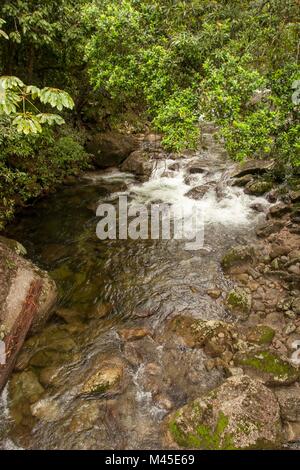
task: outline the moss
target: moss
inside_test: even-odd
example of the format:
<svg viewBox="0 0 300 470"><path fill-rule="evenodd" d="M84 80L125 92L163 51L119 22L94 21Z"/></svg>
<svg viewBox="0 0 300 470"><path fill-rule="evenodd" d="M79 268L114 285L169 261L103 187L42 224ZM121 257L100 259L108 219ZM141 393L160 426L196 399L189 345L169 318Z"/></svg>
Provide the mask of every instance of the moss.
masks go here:
<svg viewBox="0 0 300 470"><path fill-rule="evenodd" d="M249 342L261 345L270 344L272 341L275 335L275 331L270 327L266 325L257 325L257 326L253 328L248 332L247 339Z"/></svg>
<svg viewBox="0 0 300 470"><path fill-rule="evenodd" d="M211 450L231 450L235 448L231 434L225 432L228 425L228 417L221 412L220 412L214 429L204 423L200 424L196 427L194 432L187 432L183 431L178 423L179 414L175 415L175 419L169 423L169 428L174 439L181 447L202 449Z"/></svg>
<svg viewBox="0 0 300 470"><path fill-rule="evenodd" d="M273 188L273 182L269 181L265 181L261 180L262 181L257 181L253 183L248 184L246 187L246 192L250 194L257 195L257 196L262 195L269 191Z"/></svg>
<svg viewBox="0 0 300 470"><path fill-rule="evenodd" d="M251 299L249 295L244 290L240 288L237 288L230 291L227 296L226 303L227 308L232 312L242 314L243 316L247 315L250 311L251 307Z"/></svg>
<svg viewBox="0 0 300 470"><path fill-rule="evenodd" d="M283 383L287 384L292 383L298 379L300 375L300 370L289 363L290 362L285 361L273 353L269 351L261 351L257 353L247 354L246 356L237 358L236 361L238 365L249 367L263 373L270 375L268 382L270 383L279 384Z"/></svg>
<svg viewBox="0 0 300 470"><path fill-rule="evenodd" d="M221 263L223 270L227 270L234 266L252 261L254 257L254 251L253 247L249 246L241 246L237 246L232 248L226 252L222 259Z"/></svg>

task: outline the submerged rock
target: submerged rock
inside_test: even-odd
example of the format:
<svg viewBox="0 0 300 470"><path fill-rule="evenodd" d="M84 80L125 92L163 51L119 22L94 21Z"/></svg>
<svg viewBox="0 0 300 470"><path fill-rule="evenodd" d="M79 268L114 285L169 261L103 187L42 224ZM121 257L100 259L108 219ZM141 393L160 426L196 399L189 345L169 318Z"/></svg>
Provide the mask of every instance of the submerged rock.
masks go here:
<svg viewBox="0 0 300 470"><path fill-rule="evenodd" d="M124 368L122 361L118 358L115 358L108 361L102 363L99 369L95 372L86 380L81 389L81 394L98 394L102 395L108 392L115 392L122 379Z"/></svg>
<svg viewBox="0 0 300 470"><path fill-rule="evenodd" d="M61 413L58 404L54 399L50 398L44 398L46 399L42 399L35 403L30 407L32 415L40 420L47 422L53 422L59 419Z"/></svg>
<svg viewBox="0 0 300 470"><path fill-rule="evenodd" d="M227 379L220 387L186 405L170 417L168 421L168 429L172 440L181 447L190 449L217 450L265 448L275 448L280 445L282 437L279 405L274 394L260 382L243 375L237 375Z"/></svg>
<svg viewBox="0 0 300 470"><path fill-rule="evenodd" d="M255 255L255 251L253 246L248 246L238 245L233 247L226 252L222 259L221 263L223 270L227 272L239 267L253 262Z"/></svg>
<svg viewBox="0 0 300 470"><path fill-rule="evenodd" d="M118 330L118 333L123 340L126 341L135 341L143 338L148 335L151 335L149 330L146 328L124 328Z"/></svg>

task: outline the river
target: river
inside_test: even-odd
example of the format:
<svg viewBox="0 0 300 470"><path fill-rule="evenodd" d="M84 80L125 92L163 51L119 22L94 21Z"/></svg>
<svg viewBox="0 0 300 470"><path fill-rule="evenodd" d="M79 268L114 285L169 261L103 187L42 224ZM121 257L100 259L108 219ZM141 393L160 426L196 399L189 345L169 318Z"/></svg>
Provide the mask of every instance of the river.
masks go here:
<svg viewBox="0 0 300 470"><path fill-rule="evenodd" d="M169 319L176 314L191 315L205 320L229 318L224 308L222 297L216 299L206 294L209 289L229 290L230 282L223 274L220 263L223 254L232 245L252 242L255 238L255 228L265 215L253 209L253 202L268 206L266 199L246 195L241 188L231 186L229 177L232 164L222 155L205 152L195 156L156 162L150 180L140 183L133 175L114 169L88 173L75 185L63 189L28 208L8 230L8 235L23 243L31 260L50 273L57 283L59 290L59 300L52 318L42 333L26 341L17 365L18 374L31 371L43 387L37 401L28 384L12 378L2 395L0 409L3 417L0 427L0 447L38 449L145 449L164 448L164 419L171 410L219 384L223 378L223 370L205 368L206 358L202 350L188 349L170 339L165 328ZM204 246L195 251L186 249L184 240L99 240L96 235L97 218L94 211L101 202L117 205L119 195L128 196L129 204L162 202L175 204L177 208L199 206L204 214ZM88 377L103 366L119 371L122 377L118 386L106 394L83 394L79 391ZM144 329L149 333L134 341L125 340L126 331L133 328ZM204 185L208 188L201 200L185 196L189 190ZM201 173L189 171L195 162L202 167Z"/></svg>

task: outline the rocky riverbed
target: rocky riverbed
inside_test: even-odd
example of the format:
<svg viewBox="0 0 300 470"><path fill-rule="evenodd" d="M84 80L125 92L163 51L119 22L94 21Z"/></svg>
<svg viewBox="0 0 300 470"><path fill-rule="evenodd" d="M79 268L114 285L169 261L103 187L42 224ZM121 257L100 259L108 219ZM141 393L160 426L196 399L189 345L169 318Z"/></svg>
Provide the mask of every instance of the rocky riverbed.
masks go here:
<svg viewBox="0 0 300 470"><path fill-rule="evenodd" d="M52 310L52 318L42 330L31 333L18 356L13 374L2 395L0 435L2 448L96 449L171 448L219 449L246 448L281 448L286 445L296 446L300 437L299 348L300 344L300 271L299 186L291 189L274 184L272 162L257 161L239 165L229 162L222 146L215 138L215 128L210 124L203 126L201 151L177 155L165 154L160 145L160 137L155 135L141 136L133 143L127 140L124 153L113 137L114 150L120 169L105 169L85 175L81 182L35 205L7 234L23 242L35 263L49 271L59 289L59 299ZM116 204L119 194L126 194L130 201L149 203L159 201L188 206L198 204L205 213L205 244L201 250L188 252L182 242L174 240L109 240L100 242L95 235L97 219L93 214L100 200ZM111 136L105 142L105 153L108 147ZM104 165L100 150L99 165Z"/></svg>

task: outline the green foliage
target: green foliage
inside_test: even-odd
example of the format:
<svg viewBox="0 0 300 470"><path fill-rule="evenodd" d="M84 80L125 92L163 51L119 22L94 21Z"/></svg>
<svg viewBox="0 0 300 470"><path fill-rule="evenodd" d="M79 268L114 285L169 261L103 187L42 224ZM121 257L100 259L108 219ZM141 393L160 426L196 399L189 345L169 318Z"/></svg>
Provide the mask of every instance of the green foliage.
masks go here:
<svg viewBox="0 0 300 470"><path fill-rule="evenodd" d="M185 147L194 147L197 140L197 125L199 116L212 119L219 124L229 153L233 158L241 160L247 157L262 157L274 156L287 160L287 141L292 138L291 148L293 155L289 160L293 166L298 164L296 133L298 126L296 105L299 95L297 80L300 76L298 62L299 11L296 0L291 0L283 3L278 0L271 0L267 2L221 1L181 1L95 0L83 6L83 21L88 32L85 53L92 85L98 90L105 90L118 105L146 109L154 127L164 133L164 143L167 148L179 150Z"/></svg>
<svg viewBox="0 0 300 470"><path fill-rule="evenodd" d="M25 205L33 199L50 191L63 181L66 176L75 175L82 170L88 168L89 156L84 150L83 145L85 137L66 125L59 133L49 128L45 128L41 134L34 134L26 135L17 133L10 125L7 117L2 117L0 121L0 230L4 227L5 223L12 218L17 208Z"/></svg>
<svg viewBox="0 0 300 470"><path fill-rule="evenodd" d="M158 108L157 116L153 119L153 123L156 128L164 134L163 143L167 148L179 151L183 148L189 147L195 149L197 146L199 138L199 129L197 125L198 120L198 116L196 111L197 107L197 96L193 89L186 89L174 93L161 108Z"/></svg>
<svg viewBox="0 0 300 470"><path fill-rule="evenodd" d="M17 132L22 133L26 135L31 133L36 134L42 132L42 125L46 124L51 125L55 124L59 125L64 124L64 120L61 116L54 114L40 113L33 102L38 98L42 104L49 104L60 111L64 108L73 109L74 103L69 94L64 91L54 88L47 87L41 89L36 86L26 86L18 77L10 76L2 76L0 79L0 112L12 117L12 125L16 127ZM26 111L29 106L30 111Z"/></svg>

